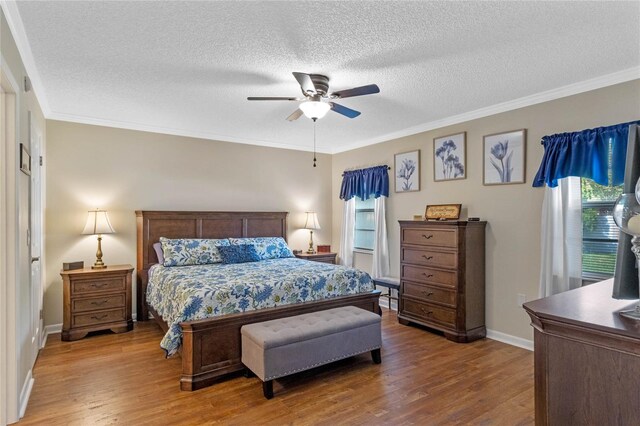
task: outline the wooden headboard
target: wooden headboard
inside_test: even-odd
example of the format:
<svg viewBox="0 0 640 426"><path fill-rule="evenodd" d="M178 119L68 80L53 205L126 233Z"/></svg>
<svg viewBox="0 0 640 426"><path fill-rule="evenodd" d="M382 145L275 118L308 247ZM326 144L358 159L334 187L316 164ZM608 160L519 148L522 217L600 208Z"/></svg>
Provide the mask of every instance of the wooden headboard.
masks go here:
<svg viewBox="0 0 640 426"><path fill-rule="evenodd" d="M148 320L148 314L146 300L146 293L149 267L159 262L152 245L159 241L159 237L176 238L208 238L283 237L286 241L287 233L287 212L201 212L179 211L136 211L137 231L137 317L138 321Z"/></svg>

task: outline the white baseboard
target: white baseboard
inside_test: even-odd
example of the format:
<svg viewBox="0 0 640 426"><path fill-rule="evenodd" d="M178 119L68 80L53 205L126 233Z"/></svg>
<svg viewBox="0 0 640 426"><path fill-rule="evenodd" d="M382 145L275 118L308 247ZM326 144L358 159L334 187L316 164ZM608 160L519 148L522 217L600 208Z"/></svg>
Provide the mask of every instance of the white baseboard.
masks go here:
<svg viewBox="0 0 640 426"><path fill-rule="evenodd" d="M34 379L32 375L32 369L30 369L28 373L24 383L20 394L19 407L19 418L23 417L25 413L29 399L32 389L33 389Z"/></svg>
<svg viewBox="0 0 640 426"><path fill-rule="evenodd" d="M379 304L382 308L383 307L396 311L397 311L398 307L397 306L397 301L393 300L391 302L391 306L389 306L389 302L388 298L384 297L380 297Z"/></svg>
<svg viewBox="0 0 640 426"><path fill-rule="evenodd" d="M525 339L504 333L489 329L487 329L487 338L498 341L518 347L532 351L534 350L534 346L533 341Z"/></svg>
<svg viewBox="0 0 640 426"><path fill-rule="evenodd" d="M42 341L40 348L41 349L45 347L47 339L49 334L52 334L61 333L62 329L62 324L52 324L54 325L49 325L45 326L43 332L44 330Z"/></svg>

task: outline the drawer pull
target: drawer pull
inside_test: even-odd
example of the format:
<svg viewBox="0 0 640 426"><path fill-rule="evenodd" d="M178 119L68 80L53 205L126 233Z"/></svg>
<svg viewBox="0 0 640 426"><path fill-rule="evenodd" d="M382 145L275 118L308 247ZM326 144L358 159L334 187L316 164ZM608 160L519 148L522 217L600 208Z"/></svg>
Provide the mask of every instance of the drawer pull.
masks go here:
<svg viewBox="0 0 640 426"><path fill-rule="evenodd" d="M433 314L433 311L429 311L423 307L420 308L422 313L428 315L428 316Z"/></svg>
<svg viewBox="0 0 640 426"><path fill-rule="evenodd" d="M422 293L427 297L431 296L435 293L432 292L429 292L425 290L423 290Z"/></svg>
<svg viewBox="0 0 640 426"><path fill-rule="evenodd" d="M99 316L95 315L91 316L91 319L97 320L101 320L107 318L108 316L108 314L104 314Z"/></svg>
<svg viewBox="0 0 640 426"><path fill-rule="evenodd" d="M433 235L431 234L428 235L422 234L422 237L428 239L434 238L433 237Z"/></svg>
<svg viewBox="0 0 640 426"><path fill-rule="evenodd" d="M421 274L427 278L429 278L433 277L433 274L428 274L424 272Z"/></svg>
<svg viewBox="0 0 640 426"><path fill-rule="evenodd" d="M101 288L106 286L108 284L106 283L96 283L92 284L92 287L95 288Z"/></svg>
<svg viewBox="0 0 640 426"><path fill-rule="evenodd" d="M433 256L430 256L422 255L423 258L427 260L429 260L433 259Z"/></svg>
<svg viewBox="0 0 640 426"><path fill-rule="evenodd" d="M100 301L95 301L91 302L91 304L97 306L101 306L108 302L108 300L104 300Z"/></svg>

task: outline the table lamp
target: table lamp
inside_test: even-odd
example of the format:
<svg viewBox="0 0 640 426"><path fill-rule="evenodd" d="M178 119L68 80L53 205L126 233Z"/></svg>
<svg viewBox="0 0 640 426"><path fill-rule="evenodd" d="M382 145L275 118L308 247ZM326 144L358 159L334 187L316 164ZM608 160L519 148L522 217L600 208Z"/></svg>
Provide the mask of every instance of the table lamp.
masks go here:
<svg viewBox="0 0 640 426"><path fill-rule="evenodd" d="M317 214L314 212L306 212L306 219L304 229L310 229L310 239L309 248L307 251L308 254L314 254L315 252L313 248L313 230L317 230L321 229L320 225L318 221Z"/></svg>
<svg viewBox="0 0 640 426"><path fill-rule="evenodd" d="M96 260L94 264L91 268L94 269L103 269L107 267L102 260L103 252L102 254L101 246L102 234L110 234L115 232L111 225L106 210L95 209L88 212L87 220L84 228L81 234L90 235L98 235L98 246L96 254Z"/></svg>
<svg viewBox="0 0 640 426"><path fill-rule="evenodd" d="M615 223L621 231L626 233L633 237L631 241L632 246L631 250L635 255L638 262L640 262L640 178L636 184L635 193L630 193L622 194L615 203L613 211L613 218ZM640 303L634 309L620 312L620 315L629 318L640 320Z"/></svg>

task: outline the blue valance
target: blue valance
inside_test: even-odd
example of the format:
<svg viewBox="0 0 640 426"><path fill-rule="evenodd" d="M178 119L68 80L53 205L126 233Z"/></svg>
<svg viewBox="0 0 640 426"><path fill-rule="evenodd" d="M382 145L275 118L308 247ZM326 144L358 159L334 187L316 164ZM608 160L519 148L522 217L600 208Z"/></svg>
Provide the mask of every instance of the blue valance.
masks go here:
<svg viewBox="0 0 640 426"><path fill-rule="evenodd" d="M340 195L340 199L348 200L356 196L363 200L365 200L371 197L377 198L381 196L389 197L389 187L388 166L378 166L365 169L361 169L344 172Z"/></svg>
<svg viewBox="0 0 640 426"><path fill-rule="evenodd" d="M619 185L623 183L629 125L634 124L640 124L640 120L626 123L569 133L563 133L543 137L541 143L544 147L544 153L540 167L533 181L533 187L539 187L545 184L550 187L556 187L559 179L571 176L589 178L602 185ZM609 180L609 161L611 157L612 180Z"/></svg>

